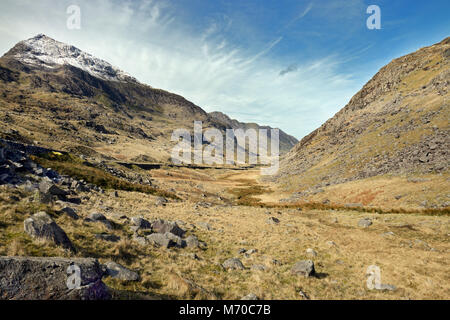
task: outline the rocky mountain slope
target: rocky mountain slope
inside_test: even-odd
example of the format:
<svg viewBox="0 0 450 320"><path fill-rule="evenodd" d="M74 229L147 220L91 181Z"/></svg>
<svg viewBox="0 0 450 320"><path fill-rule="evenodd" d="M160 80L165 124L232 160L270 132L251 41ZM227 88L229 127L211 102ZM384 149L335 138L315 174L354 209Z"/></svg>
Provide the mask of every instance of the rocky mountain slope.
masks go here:
<svg viewBox="0 0 450 320"><path fill-rule="evenodd" d="M450 104L448 88L450 81L450 37L441 42L394 60L379 71L350 101L343 109L317 129L302 139L282 160L280 174L275 178L285 190L297 192L291 200L299 200L318 193L324 194L324 201L328 200L325 195L332 186L378 177L390 178L396 176L409 178L413 176L428 175L426 180L440 177L448 177L450 138L449 132ZM447 178L447 188L439 187L433 201L438 205L444 205L449 203ZM353 189L361 188L361 184L355 184Z"/></svg>
<svg viewBox="0 0 450 320"><path fill-rule="evenodd" d="M54 40L42 34L33 38L20 42L0 58L0 138L13 140L100 158L144 162L169 161L172 147L175 143L170 141L172 132L179 128L193 129L193 120L203 121L203 129L210 127L226 130L228 124L219 121L194 104L178 95L143 84L119 69L74 47ZM290 138L281 143L286 151L295 144Z"/></svg>
<svg viewBox="0 0 450 320"><path fill-rule="evenodd" d="M270 139L270 130L273 129L269 126L261 126L256 123L247 123L241 122L235 119L231 119L230 117L225 114L221 112L216 111L214 112L210 112L209 115L218 122L223 123L224 127L235 129L241 129L245 130L249 129L253 129L257 130L262 129L267 129L268 134ZM289 151L298 141L295 137L291 136L280 130L279 133L279 139L280 143L279 148L281 153L283 154Z"/></svg>

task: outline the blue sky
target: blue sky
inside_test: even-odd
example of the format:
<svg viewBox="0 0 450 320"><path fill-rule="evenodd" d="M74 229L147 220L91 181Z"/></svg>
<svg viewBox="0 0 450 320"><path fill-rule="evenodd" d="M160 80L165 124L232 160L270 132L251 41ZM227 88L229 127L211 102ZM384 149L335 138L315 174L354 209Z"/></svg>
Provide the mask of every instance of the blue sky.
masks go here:
<svg viewBox="0 0 450 320"><path fill-rule="evenodd" d="M395 58L440 41L450 35L450 0L413 1L337 0L277 0L228 1L218 0L136 1L95 0L87 1L41 1L1 0L0 5L0 55L19 41L43 33L60 41L72 44L123 69L145 83L180 94L208 111L221 111L242 121L255 122L280 128L298 138L302 138L340 110L359 89L383 66ZM69 30L66 26L66 8L73 3L81 7L81 30ZM381 30L370 30L366 28L367 7L374 4L381 8Z"/></svg>

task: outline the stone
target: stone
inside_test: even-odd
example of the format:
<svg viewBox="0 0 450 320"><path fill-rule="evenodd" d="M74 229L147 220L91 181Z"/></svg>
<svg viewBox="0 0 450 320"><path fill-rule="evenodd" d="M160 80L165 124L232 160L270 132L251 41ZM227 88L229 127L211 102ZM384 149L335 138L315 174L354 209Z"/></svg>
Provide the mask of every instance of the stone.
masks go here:
<svg viewBox="0 0 450 320"><path fill-rule="evenodd" d="M159 206L165 206L168 202L168 200L163 197L158 197L155 202L156 205Z"/></svg>
<svg viewBox="0 0 450 320"><path fill-rule="evenodd" d="M153 234L146 236L145 239L149 241L151 243L155 245L160 247L167 248L174 246L175 244L172 240L166 237L166 234L157 233L153 233Z"/></svg>
<svg viewBox="0 0 450 320"><path fill-rule="evenodd" d="M96 259L88 258L35 257L10 257L0 257L0 290L2 299L11 300L103 300L110 299L111 295L107 286L101 281L105 271ZM81 283L79 288L69 289L67 285L69 275L67 271L70 265L77 265L80 269Z"/></svg>
<svg viewBox="0 0 450 320"><path fill-rule="evenodd" d="M314 265L313 261L309 260L303 260L294 264L291 270L292 274L306 277L310 277L314 275L315 273Z"/></svg>
<svg viewBox="0 0 450 320"><path fill-rule="evenodd" d="M308 256L315 257L317 256L317 252L313 249L312 248L308 248L306 251L306 253Z"/></svg>
<svg viewBox="0 0 450 320"><path fill-rule="evenodd" d="M151 223L147 220L143 218L139 217L132 217L130 220L130 224L139 228L140 229L150 229L152 228Z"/></svg>
<svg viewBox="0 0 450 320"><path fill-rule="evenodd" d="M253 293L249 293L249 294L241 298L240 300L259 300L259 298Z"/></svg>
<svg viewBox="0 0 450 320"><path fill-rule="evenodd" d="M169 232L167 232L163 235L167 238L171 240L175 243L175 246L182 248L186 247L186 241L184 240L180 237Z"/></svg>
<svg viewBox="0 0 450 320"><path fill-rule="evenodd" d="M223 264L222 263L223 268L227 269L238 270L243 270L244 268L244 266L240 260L241 259L235 258L231 258L226 260L225 260Z"/></svg>
<svg viewBox="0 0 450 320"><path fill-rule="evenodd" d="M45 239L51 241L60 246L71 251L75 251L74 247L64 231L55 223L47 213L43 212L39 212L24 221L24 231L33 238L40 239Z"/></svg>
<svg viewBox="0 0 450 320"><path fill-rule="evenodd" d="M207 222L200 222L196 224L198 225L197 226L201 228L205 229L209 231L213 229L212 228Z"/></svg>
<svg viewBox="0 0 450 320"><path fill-rule="evenodd" d="M361 227L367 228L368 227L371 225L372 225L372 221L368 218L363 218L358 221L358 226Z"/></svg>
<svg viewBox="0 0 450 320"><path fill-rule="evenodd" d="M197 248L201 245L200 244L197 237L193 235L191 235L187 237L185 241L188 248Z"/></svg>
<svg viewBox="0 0 450 320"><path fill-rule="evenodd" d="M269 224L276 224L280 223L280 220L274 217L270 217L265 221Z"/></svg>
<svg viewBox="0 0 450 320"><path fill-rule="evenodd" d="M107 274L113 278L118 279L124 281L138 281L140 277L139 278L139 274L126 268L119 264L115 262L110 261L105 264Z"/></svg>
<svg viewBox="0 0 450 320"><path fill-rule="evenodd" d="M68 192L58 187L51 182L47 181L48 180L43 180L39 185L39 191L44 194L47 193L51 194L51 195L63 197L68 195Z"/></svg>
<svg viewBox="0 0 450 320"><path fill-rule="evenodd" d="M74 209L70 207L65 207L58 212L61 214L65 214L71 218L78 221L79 217Z"/></svg>
<svg viewBox="0 0 450 320"><path fill-rule="evenodd" d="M102 233L94 235L98 239L100 239L105 241L114 242L118 242L121 238L119 236L111 234Z"/></svg>
<svg viewBox="0 0 450 320"><path fill-rule="evenodd" d="M185 231L178 226L175 222L167 221L160 219L155 221L152 224L152 228L154 232L159 233L164 233L169 232L174 234L180 237L184 237Z"/></svg>
<svg viewBox="0 0 450 320"><path fill-rule="evenodd" d="M88 217L90 220L94 221L98 221L107 220L106 216L100 213L94 212L95 213L91 213Z"/></svg>
<svg viewBox="0 0 450 320"><path fill-rule="evenodd" d="M266 266L265 266L261 264L255 264L251 266L252 271L253 270L260 271L265 271L267 269Z"/></svg>

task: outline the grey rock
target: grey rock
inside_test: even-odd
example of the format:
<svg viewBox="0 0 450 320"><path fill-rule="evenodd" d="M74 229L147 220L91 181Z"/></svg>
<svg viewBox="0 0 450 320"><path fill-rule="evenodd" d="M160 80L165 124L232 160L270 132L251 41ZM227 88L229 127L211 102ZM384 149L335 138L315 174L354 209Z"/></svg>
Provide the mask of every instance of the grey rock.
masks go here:
<svg viewBox="0 0 450 320"><path fill-rule="evenodd" d="M121 238L119 236L111 234L102 233L100 234L96 234L95 237L102 240L112 242L118 242Z"/></svg>
<svg viewBox="0 0 450 320"><path fill-rule="evenodd" d="M149 241L151 243L157 246L165 248L169 248L175 245L175 243L164 234L159 233L155 233L145 237L145 239Z"/></svg>
<svg viewBox="0 0 450 320"><path fill-rule="evenodd" d="M151 223L147 220L143 218L139 217L132 217L130 220L130 224L137 227L141 229L151 229Z"/></svg>
<svg viewBox="0 0 450 320"><path fill-rule="evenodd" d="M188 248L198 248L200 245L197 237L193 235L191 235L187 237L185 241Z"/></svg>
<svg viewBox="0 0 450 320"><path fill-rule="evenodd" d="M358 226L361 227L367 228L368 227L372 225L372 221L368 218L363 218L358 221Z"/></svg>
<svg viewBox="0 0 450 320"><path fill-rule="evenodd" d="M269 217L266 221L267 223L272 224L276 224L280 223L280 220L274 217Z"/></svg>
<svg viewBox="0 0 450 320"><path fill-rule="evenodd" d="M175 222L167 221L160 219L153 222L152 223L152 228L154 232L159 233L164 233L169 232L180 237L184 237L185 231L178 226Z"/></svg>
<svg viewBox="0 0 450 320"><path fill-rule="evenodd" d="M222 264L223 268L228 269L239 270L243 270L244 268L244 266L240 260L241 259L235 258L232 258L228 259Z"/></svg>
<svg viewBox="0 0 450 320"><path fill-rule="evenodd" d="M106 216L100 213L94 212L95 213L91 213L88 217L90 220L94 221L98 221L107 220Z"/></svg>
<svg viewBox="0 0 450 320"><path fill-rule="evenodd" d="M315 257L317 256L317 252L313 249L312 248L308 248L306 251L306 253L308 256Z"/></svg>
<svg viewBox="0 0 450 320"><path fill-rule="evenodd" d="M197 226L201 228L205 229L209 231L213 229L212 228L207 222L200 222L196 224L198 225Z"/></svg>
<svg viewBox="0 0 450 320"><path fill-rule="evenodd" d="M259 300L259 298L253 293L249 293L249 294L241 298L241 300Z"/></svg>
<svg viewBox="0 0 450 320"><path fill-rule="evenodd" d="M108 287L101 281L105 271L101 266L96 259L88 258L30 257L0 257L0 290L2 299L11 300L101 300L110 299L111 297ZM76 265L80 268L81 284L79 288L69 290L67 285L68 277L67 269L71 265Z"/></svg>
<svg viewBox="0 0 450 320"><path fill-rule="evenodd" d="M70 207L65 207L59 211L59 213L64 214L65 214L71 218L78 221L79 217L74 209Z"/></svg>
<svg viewBox="0 0 450 320"><path fill-rule="evenodd" d="M28 234L33 238L40 239L45 239L53 242L57 245L61 246L66 249L73 251L75 250L71 242L64 231L55 223L47 213L43 212L39 212L24 221L24 231Z"/></svg>
<svg viewBox="0 0 450 320"><path fill-rule="evenodd" d="M255 264L251 266L251 269L254 270L259 271L263 271L267 270L266 266L265 266L261 264Z"/></svg>
<svg viewBox="0 0 450 320"><path fill-rule="evenodd" d="M291 274L307 277L313 276L315 274L315 270L313 261L309 260L303 260L294 264L291 270Z"/></svg>
<svg viewBox="0 0 450 320"><path fill-rule="evenodd" d="M106 266L106 270L108 275L114 278L124 281L138 281L139 279L139 274L126 268L119 264L115 262L110 261L105 264Z"/></svg>

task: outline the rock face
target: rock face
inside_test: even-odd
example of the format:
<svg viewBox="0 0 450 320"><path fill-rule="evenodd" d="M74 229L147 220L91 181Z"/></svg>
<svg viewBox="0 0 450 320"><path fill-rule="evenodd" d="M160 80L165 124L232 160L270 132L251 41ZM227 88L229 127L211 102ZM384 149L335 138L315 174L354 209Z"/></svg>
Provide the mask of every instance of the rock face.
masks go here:
<svg viewBox="0 0 450 320"><path fill-rule="evenodd" d="M74 247L64 231L53 221L49 215L44 212L39 212L24 221L24 229L27 234L34 238L47 240L52 241L57 245L61 246L68 250L75 251Z"/></svg>
<svg viewBox="0 0 450 320"><path fill-rule="evenodd" d="M89 300L110 299L111 296L107 287L102 281L104 271L97 260L89 258L76 258L72 259L60 258L16 257L0 257L0 299L27 300L44 300L48 299L61 300ZM79 288L72 289L68 289L67 283L68 275L67 270L69 266L75 264L80 268L81 284Z"/></svg>
<svg viewBox="0 0 450 320"><path fill-rule="evenodd" d="M281 161L279 174L274 178L281 184L297 192L302 192L301 197L309 196L316 189L327 186L387 174L402 176L406 174L448 173L450 144L448 123L449 111L450 60L445 54L450 48L450 37L439 43L394 60L383 68L350 100L348 104L320 127L302 139ZM445 198L446 191L442 190L442 197Z"/></svg>

